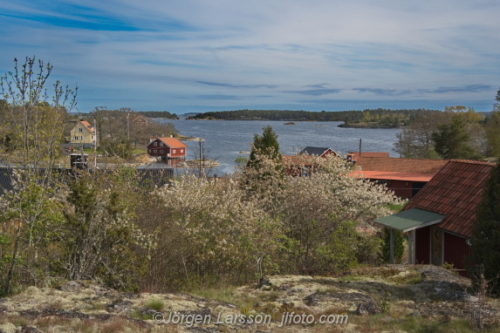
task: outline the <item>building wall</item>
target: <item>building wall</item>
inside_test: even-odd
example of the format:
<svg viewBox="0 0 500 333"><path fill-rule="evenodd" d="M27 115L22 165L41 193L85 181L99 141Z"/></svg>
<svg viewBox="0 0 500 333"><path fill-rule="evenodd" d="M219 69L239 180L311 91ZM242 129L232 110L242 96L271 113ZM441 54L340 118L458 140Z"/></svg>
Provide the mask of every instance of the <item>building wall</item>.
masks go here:
<svg viewBox="0 0 500 333"><path fill-rule="evenodd" d="M465 270L466 266L464 261L470 253L470 246L466 244L468 239L438 230L436 226L430 226L422 228L416 230L416 264L431 264L440 265L444 263L453 264L454 268L458 270L461 275L467 275ZM444 244L438 242L434 242L430 239L437 237L441 239ZM433 257L431 262L431 247L432 248ZM439 250L443 248L444 254Z"/></svg>
<svg viewBox="0 0 500 333"><path fill-rule="evenodd" d="M332 150L330 149L328 150L320 156L324 158L330 155L334 155L337 156L337 154Z"/></svg>
<svg viewBox="0 0 500 333"><path fill-rule="evenodd" d="M430 264L430 249L431 245L430 240L430 227L425 227L416 230L415 241L415 253L416 257L415 264Z"/></svg>
<svg viewBox="0 0 500 333"><path fill-rule="evenodd" d="M444 261L449 264L453 264L454 268L459 270L459 274L466 275L464 259L470 254L470 246L466 244L468 239L444 232L444 249L445 247L444 256Z"/></svg>
<svg viewBox="0 0 500 333"><path fill-rule="evenodd" d="M70 143L75 144L94 144L95 140L95 137L93 133L89 132L89 131L84 124L79 123L71 130Z"/></svg>
<svg viewBox="0 0 500 333"><path fill-rule="evenodd" d="M165 145L161 140L157 139L153 141L148 145L148 152L150 156L158 157L171 158L185 158L186 154L186 149L185 147L179 148L171 148Z"/></svg>
<svg viewBox="0 0 500 333"><path fill-rule="evenodd" d="M391 180L387 180L386 185L390 190L394 191L395 195L401 198L407 199L413 197L413 182L409 181Z"/></svg>

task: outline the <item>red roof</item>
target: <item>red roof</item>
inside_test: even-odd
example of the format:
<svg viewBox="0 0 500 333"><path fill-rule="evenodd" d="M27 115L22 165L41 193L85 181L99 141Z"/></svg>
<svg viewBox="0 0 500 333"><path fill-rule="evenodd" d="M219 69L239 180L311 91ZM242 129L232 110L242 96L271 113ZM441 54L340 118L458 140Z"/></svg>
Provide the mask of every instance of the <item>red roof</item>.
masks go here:
<svg viewBox="0 0 500 333"><path fill-rule="evenodd" d="M364 156L365 152L363 155L357 158L355 166L359 167L364 171L378 171L393 172L412 173L435 174L448 162L445 160L423 159L394 158L388 157L384 158L380 157L370 157Z"/></svg>
<svg viewBox="0 0 500 333"><path fill-rule="evenodd" d="M401 172L376 171L365 171L361 170L359 171L355 171L349 174L352 177L358 177L362 178L362 177L374 180L399 180L404 181L425 182L429 182L432 178L432 174Z"/></svg>
<svg viewBox="0 0 500 333"><path fill-rule="evenodd" d="M159 137L161 138L157 138L160 140L169 147L172 148L185 148L188 146L176 138L170 137Z"/></svg>
<svg viewBox="0 0 500 333"><path fill-rule="evenodd" d="M359 157L365 157L382 158L386 158L390 157L390 156L389 152L361 152L361 154L358 152L352 152L346 155L351 156L352 160L356 161Z"/></svg>
<svg viewBox="0 0 500 333"><path fill-rule="evenodd" d="M81 121L81 122L90 132L94 133L94 129L90 123L86 121Z"/></svg>
<svg viewBox="0 0 500 333"><path fill-rule="evenodd" d="M484 162L456 160L450 160L410 202L404 209L405 210L416 208L438 213L446 216L438 226L443 230L466 237L471 237L472 227L477 218L477 208L482 200L484 191L485 190L495 164Z"/></svg>

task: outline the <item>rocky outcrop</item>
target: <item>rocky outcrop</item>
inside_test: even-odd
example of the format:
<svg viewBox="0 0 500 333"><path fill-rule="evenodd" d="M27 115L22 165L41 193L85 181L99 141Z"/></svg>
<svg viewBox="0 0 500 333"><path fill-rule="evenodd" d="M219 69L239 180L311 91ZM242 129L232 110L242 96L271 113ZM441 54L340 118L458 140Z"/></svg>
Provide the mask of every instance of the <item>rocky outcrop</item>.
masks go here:
<svg viewBox="0 0 500 333"><path fill-rule="evenodd" d="M231 303L182 293L122 293L89 281L73 281L65 283L58 288L45 288L29 287L19 294L0 300L0 333L34 333L78 331L93 332L250 332L289 332L292 327L294 332L310 332L313 327L315 332L346 331L356 332L370 319L371 331L377 331L373 318L379 318L381 330L389 322L395 322L415 317L438 323L466 318L474 323L480 318L482 324L494 326L499 315L498 305L471 292L469 280L440 267L391 265L391 266L364 268L343 274L337 277L285 276L270 276L262 279L254 285L243 286L229 291ZM332 322L320 322L323 317Z"/></svg>

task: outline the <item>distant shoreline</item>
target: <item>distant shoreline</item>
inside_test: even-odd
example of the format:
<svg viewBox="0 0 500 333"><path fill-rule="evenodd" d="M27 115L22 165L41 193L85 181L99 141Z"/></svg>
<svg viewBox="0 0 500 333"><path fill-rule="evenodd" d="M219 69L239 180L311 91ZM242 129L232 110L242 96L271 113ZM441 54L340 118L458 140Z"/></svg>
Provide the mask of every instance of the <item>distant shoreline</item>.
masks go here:
<svg viewBox="0 0 500 333"><path fill-rule="evenodd" d="M342 124L339 124L338 127L345 128L370 129L400 129L406 126L386 126L383 124L376 122L370 122L348 123L338 120L298 120L276 119L220 119L209 117L205 118L191 118L185 120L204 121L264 121L285 122L284 125L296 125L301 122L342 122Z"/></svg>

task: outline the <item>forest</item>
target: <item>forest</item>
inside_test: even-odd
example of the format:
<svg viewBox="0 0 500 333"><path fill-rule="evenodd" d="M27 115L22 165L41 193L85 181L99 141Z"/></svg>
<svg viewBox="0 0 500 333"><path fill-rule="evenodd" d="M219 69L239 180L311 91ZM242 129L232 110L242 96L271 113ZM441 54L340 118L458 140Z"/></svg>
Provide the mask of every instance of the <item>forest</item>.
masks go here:
<svg viewBox="0 0 500 333"><path fill-rule="evenodd" d="M207 112L198 114L187 119L224 120L266 120L289 121L341 121L345 122L344 126L357 126L362 123L367 124L371 124L375 127L392 128L396 128L408 125L419 115L429 113L441 112L437 110L417 109L408 109L394 110L380 108L376 109L371 109L347 111L323 111L319 112L305 111L275 110L247 110Z"/></svg>

